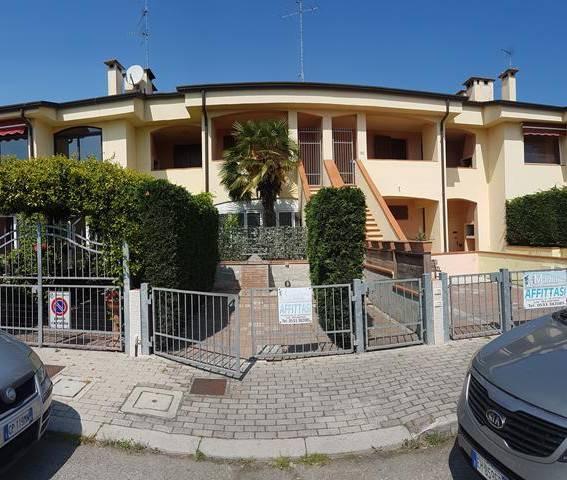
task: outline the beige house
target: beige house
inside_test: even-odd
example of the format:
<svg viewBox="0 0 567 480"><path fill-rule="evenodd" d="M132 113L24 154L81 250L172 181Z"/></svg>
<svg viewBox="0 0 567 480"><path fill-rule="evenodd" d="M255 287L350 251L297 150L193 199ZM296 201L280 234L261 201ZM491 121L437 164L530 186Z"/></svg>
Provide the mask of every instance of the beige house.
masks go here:
<svg viewBox="0 0 567 480"><path fill-rule="evenodd" d="M425 236L433 241L433 251L501 251L505 246L505 200L565 183L567 172L567 107L523 103L516 100L516 69L508 69L499 76L501 100L494 99L494 78L471 77L456 95L365 86L284 82L194 85L182 86L172 93L155 92L153 73L147 69L140 85L133 87L124 82L124 68L117 60L107 61L108 96L61 103L41 101L0 107L0 155L45 156L60 153L81 158L94 155L184 186L192 192L211 191L221 214L238 213L244 225L262 224L261 204L255 201L248 203L231 202L218 177L223 150L232 144L231 127L236 120L285 118L291 134L300 144L302 165L277 203L279 225L298 225L303 206L312 193L322 185L355 184L363 190L368 203L367 232L369 239L402 240Z"/></svg>

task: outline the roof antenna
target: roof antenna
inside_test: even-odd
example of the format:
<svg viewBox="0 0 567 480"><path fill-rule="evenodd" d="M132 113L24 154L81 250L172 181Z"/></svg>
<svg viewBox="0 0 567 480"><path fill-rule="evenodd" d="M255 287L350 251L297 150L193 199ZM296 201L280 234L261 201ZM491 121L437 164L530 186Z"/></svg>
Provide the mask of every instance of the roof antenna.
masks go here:
<svg viewBox="0 0 567 480"><path fill-rule="evenodd" d="M304 53L303 30L303 17L304 13L310 13L315 12L319 8L316 6L305 8L304 9L303 0L296 0L297 6L298 6L297 10L291 13L282 16L282 18L287 18L298 15L299 19L299 36L300 50L299 61L300 71L298 77L301 82L305 82L304 69Z"/></svg>
<svg viewBox="0 0 567 480"><path fill-rule="evenodd" d="M512 61L514 52L513 48L503 49L502 47L501 51L504 52L505 55L508 61L508 68L512 68L513 63Z"/></svg>
<svg viewBox="0 0 567 480"><path fill-rule="evenodd" d="M149 54L150 50L149 39L150 35L149 24L149 13L148 0L144 0L144 6L139 20L137 25L138 31L137 35L141 38L144 45L145 53L145 68L148 69L149 67Z"/></svg>

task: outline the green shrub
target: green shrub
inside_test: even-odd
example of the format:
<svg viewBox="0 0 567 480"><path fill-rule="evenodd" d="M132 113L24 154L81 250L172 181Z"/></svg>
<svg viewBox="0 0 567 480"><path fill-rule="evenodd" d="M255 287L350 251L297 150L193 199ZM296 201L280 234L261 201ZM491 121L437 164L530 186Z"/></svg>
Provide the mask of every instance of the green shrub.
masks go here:
<svg viewBox="0 0 567 480"><path fill-rule="evenodd" d="M363 269L365 230L365 198L361 190L354 187L322 188L306 205L306 221L308 229L308 255L311 281L314 286L322 285L351 284L354 279L362 277ZM340 348L351 349L350 318L351 301L345 288L315 289L318 320L323 329L328 332L346 331L343 333L328 334L330 341Z"/></svg>
<svg viewBox="0 0 567 480"><path fill-rule="evenodd" d="M554 246L567 247L567 188L554 188L548 190L516 198L507 202L506 209L506 239L509 245L539 246L550 247Z"/></svg>
<svg viewBox="0 0 567 480"><path fill-rule="evenodd" d="M192 195L183 188L119 166L110 162L93 160L80 161L60 156L25 160L1 159L0 164L0 212L6 214L19 214L52 223L76 217L85 217L91 230L107 248L106 257L114 277L121 278L122 246L125 240L130 245L130 268L134 282L146 281L160 287L173 288L208 289L212 287L218 256L218 215L209 195Z"/></svg>
<svg viewBox="0 0 567 480"><path fill-rule="evenodd" d="M308 203L306 207L306 222L308 229L308 255L310 266L310 277L313 285L324 285L346 283L351 283L354 278L361 278L363 269L365 230L365 198L361 190L355 187L345 187L341 188L322 188Z"/></svg>

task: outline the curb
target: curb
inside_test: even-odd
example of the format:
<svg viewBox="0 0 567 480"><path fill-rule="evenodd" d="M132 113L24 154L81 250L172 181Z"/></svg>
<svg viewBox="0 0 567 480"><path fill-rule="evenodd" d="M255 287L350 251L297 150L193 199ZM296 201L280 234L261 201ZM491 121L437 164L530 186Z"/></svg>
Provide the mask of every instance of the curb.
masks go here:
<svg viewBox="0 0 567 480"><path fill-rule="evenodd" d="M267 460L279 457L297 458L314 453L336 456L347 454L361 454L378 450L385 451L399 449L405 442L415 438L422 434L433 433L451 434L456 433L457 427L456 414L437 419L430 425L417 434L412 435L404 425L349 434L313 437L282 439L225 439L166 433L152 430L146 430L91 421L66 418L52 418L48 427L49 431L89 437L101 441L133 441L165 454L180 455L195 455L198 451L211 458L232 460L241 459L250 459Z"/></svg>

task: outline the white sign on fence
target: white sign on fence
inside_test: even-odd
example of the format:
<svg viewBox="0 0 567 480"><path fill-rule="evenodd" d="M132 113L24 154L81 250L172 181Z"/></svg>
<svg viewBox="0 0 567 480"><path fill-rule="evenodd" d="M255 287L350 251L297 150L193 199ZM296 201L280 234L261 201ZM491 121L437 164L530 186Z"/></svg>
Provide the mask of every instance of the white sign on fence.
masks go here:
<svg viewBox="0 0 567 480"><path fill-rule="evenodd" d="M561 307L567 306L567 270L549 270L547 271L528 272L523 275L523 285L524 309L548 308Z"/></svg>
<svg viewBox="0 0 567 480"><path fill-rule="evenodd" d="M48 299L49 305L49 327L55 329L70 329L70 322L71 317L70 310L71 300L69 291L49 291Z"/></svg>
<svg viewBox="0 0 567 480"><path fill-rule="evenodd" d="M279 323L288 325L303 324L308 324L312 322L312 313L313 309L312 298L312 288L306 287L300 287L296 288L278 288L278 301Z"/></svg>

